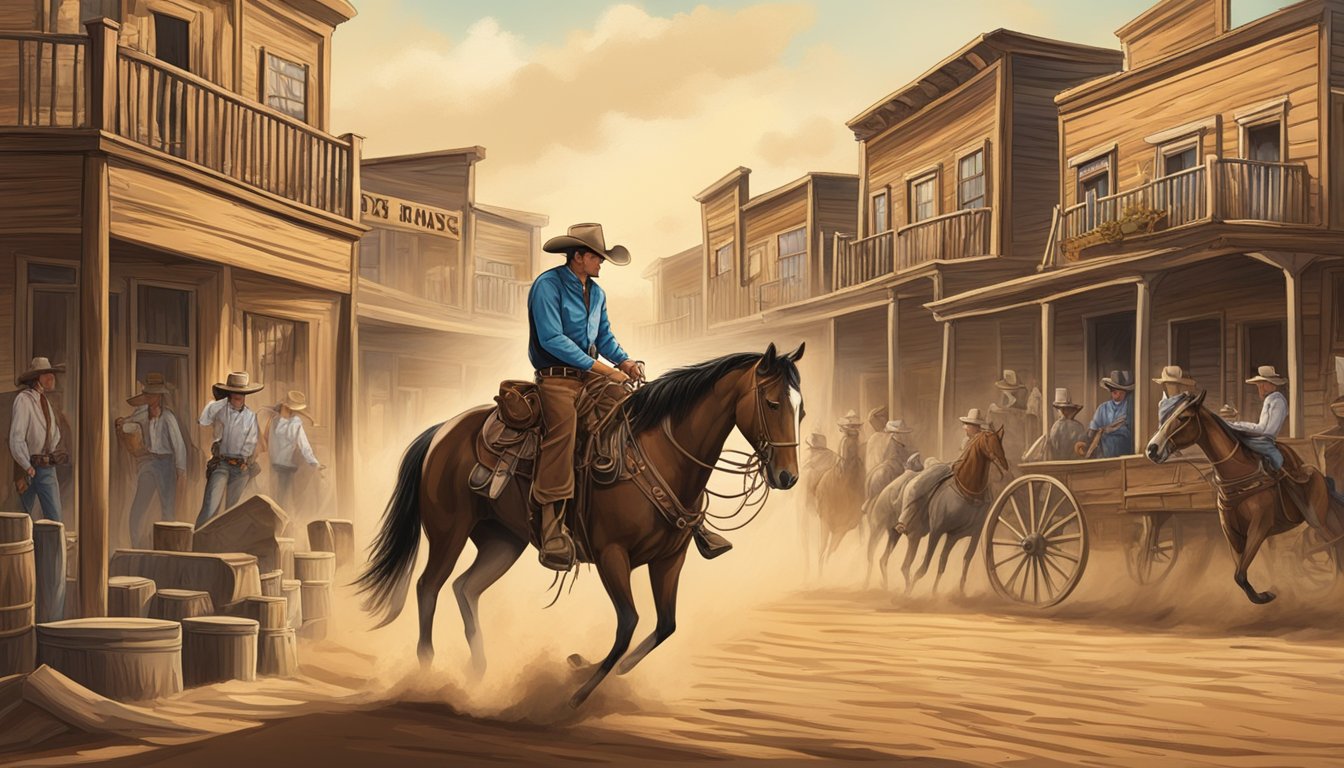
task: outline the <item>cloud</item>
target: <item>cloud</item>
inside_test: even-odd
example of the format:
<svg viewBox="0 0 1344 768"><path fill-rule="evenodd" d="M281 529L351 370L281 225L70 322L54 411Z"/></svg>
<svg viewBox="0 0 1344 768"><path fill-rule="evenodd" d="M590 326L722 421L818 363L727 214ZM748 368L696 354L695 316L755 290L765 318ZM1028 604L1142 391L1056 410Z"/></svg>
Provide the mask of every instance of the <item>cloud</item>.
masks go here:
<svg viewBox="0 0 1344 768"><path fill-rule="evenodd" d="M769 131L761 136L757 144L759 156L772 165L791 167L797 167L832 155L835 148L847 134L852 138L845 126L838 121L817 115L807 119L786 131L780 130Z"/></svg>

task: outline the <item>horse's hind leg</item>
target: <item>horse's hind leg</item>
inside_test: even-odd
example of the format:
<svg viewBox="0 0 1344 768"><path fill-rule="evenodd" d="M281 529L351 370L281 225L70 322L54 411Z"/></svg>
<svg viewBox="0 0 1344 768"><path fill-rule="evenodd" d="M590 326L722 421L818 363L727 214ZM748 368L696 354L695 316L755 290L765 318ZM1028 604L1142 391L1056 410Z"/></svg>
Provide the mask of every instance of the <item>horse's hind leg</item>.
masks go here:
<svg viewBox="0 0 1344 768"><path fill-rule="evenodd" d="M942 531L938 531L930 534L924 559L920 567L916 573L912 585L923 577L927 572L930 566L935 552L944 535Z"/></svg>
<svg viewBox="0 0 1344 768"><path fill-rule="evenodd" d="M481 594L507 572L526 548L526 543L518 539L496 523L488 522L480 525L474 530L471 537L477 548L477 555L469 568L454 581L453 589L463 620L465 633L470 648L473 674L478 678L485 672L486 661L478 616L478 605Z"/></svg>
<svg viewBox="0 0 1344 768"><path fill-rule="evenodd" d="M1257 592L1248 581L1247 573L1250 565L1256 556L1260 547L1268 536L1273 523L1273 509L1265 510L1263 502L1251 511L1251 518L1245 538L1244 548L1237 552L1237 562L1234 580L1243 590L1250 601L1256 604L1265 604L1275 599L1276 595L1272 592ZM1257 498L1247 499L1246 504L1256 504Z"/></svg>
<svg viewBox="0 0 1344 768"><path fill-rule="evenodd" d="M907 544L907 548L904 554L901 570L904 581L904 589L907 594L912 590L913 586L910 570L918 551L919 542L925 537L921 536L907 534L906 538Z"/></svg>
<svg viewBox="0 0 1344 768"><path fill-rule="evenodd" d="M608 547L597 557L597 566L600 578L612 601L617 615L616 637L611 650L586 683L575 693L569 702L572 709L580 706L604 679L627 650L638 622L638 617L631 590L629 556L626 551L617 547Z"/></svg>
<svg viewBox="0 0 1344 768"><path fill-rule="evenodd" d="M889 589L889 574L888 565L890 557L896 546L900 538L901 534L894 529L888 529L884 554L881 556L879 564L882 580L883 589Z"/></svg>
<svg viewBox="0 0 1344 768"><path fill-rule="evenodd" d="M428 666L433 659L432 631L438 596L441 589L451 574L464 547L474 522L470 513L455 515L450 512L433 515L440 520L446 520L446 529L427 530L429 537L429 554L427 564L417 583L417 591L420 631L418 647L418 655L422 665Z"/></svg>
<svg viewBox="0 0 1344 768"><path fill-rule="evenodd" d="M970 535L970 540L966 551L964 555L964 563L959 585L959 592L964 595L968 572L977 549L981 532L981 528L975 528Z"/></svg>
<svg viewBox="0 0 1344 768"><path fill-rule="evenodd" d="M932 593L936 593L950 555L956 544L962 537L955 534L950 534L947 538L944 548L940 554L938 568L932 589Z"/></svg>

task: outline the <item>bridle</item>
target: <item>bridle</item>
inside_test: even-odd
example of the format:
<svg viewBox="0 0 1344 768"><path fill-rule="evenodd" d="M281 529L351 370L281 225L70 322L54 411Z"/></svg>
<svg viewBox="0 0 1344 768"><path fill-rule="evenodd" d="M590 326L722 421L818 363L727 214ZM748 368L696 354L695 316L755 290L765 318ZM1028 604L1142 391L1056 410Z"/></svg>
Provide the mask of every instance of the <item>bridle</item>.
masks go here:
<svg viewBox="0 0 1344 768"><path fill-rule="evenodd" d="M765 388L773 385L784 379L785 373L758 382L755 386L755 398L756 414L760 435L753 445L757 456L763 464L768 466L772 463L776 449L783 448L797 448L800 444L796 439L791 442L774 441L771 436L766 411L767 407L764 392Z"/></svg>
<svg viewBox="0 0 1344 768"><path fill-rule="evenodd" d="M1218 468L1229 461L1235 456L1240 445L1237 440L1233 439L1231 448L1227 454L1220 458L1209 457L1215 477L1221 477ZM1196 406L1196 410L1191 417L1197 427L1196 437L1187 445L1196 445L1206 434ZM1174 412L1168 417L1168 421L1183 416L1195 405L1195 401L1191 400L1185 403L1180 411ZM1167 442L1171 443L1177 433L1185 429L1189 425L1183 425L1167 436Z"/></svg>

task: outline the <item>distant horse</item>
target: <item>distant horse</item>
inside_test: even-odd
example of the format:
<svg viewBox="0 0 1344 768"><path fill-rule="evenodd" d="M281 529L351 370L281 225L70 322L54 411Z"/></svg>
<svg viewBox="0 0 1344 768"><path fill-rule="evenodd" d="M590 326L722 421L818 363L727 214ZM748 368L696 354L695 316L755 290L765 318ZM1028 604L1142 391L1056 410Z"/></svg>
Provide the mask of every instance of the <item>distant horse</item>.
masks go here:
<svg viewBox="0 0 1344 768"><path fill-rule="evenodd" d="M997 430L984 430L970 440L959 459L951 465L936 465L905 486L903 503L916 505L912 529L923 528L928 531L928 543L923 562L912 580L907 574L913 551L913 545L908 551L906 564L902 570L907 575L906 592L910 591L929 569L933 555L943 538L947 539L941 554L933 588L935 592L952 549L963 538L969 538L958 589L964 593L967 575L993 498L990 493L989 470L992 463L1006 474L1011 472L1002 444L1003 431L1002 426ZM899 539L899 534L893 529L889 531L887 556ZM919 481L937 485L931 491Z"/></svg>
<svg viewBox="0 0 1344 768"><path fill-rule="evenodd" d="M846 535L857 527L863 515L865 473L856 433L846 433L841 439L839 447L839 462L823 474L817 485L818 512L822 527L819 566L823 566L830 556L835 552Z"/></svg>
<svg viewBox="0 0 1344 768"><path fill-rule="evenodd" d="M910 482L924 470L924 464L917 455L906 461L905 471L890 482L866 503L864 512L869 531L868 543L866 547L867 561L865 585L870 582L879 542L889 543L880 559L879 565L884 589L889 587L888 572L888 562L896 541L893 536L899 537L894 530L899 518L903 503L904 490ZM909 567L919 543L928 532L920 519L906 531L907 551L902 571L908 584L909 581Z"/></svg>
<svg viewBox="0 0 1344 768"><path fill-rule="evenodd" d="M1176 451L1196 444L1212 462L1221 527L1232 549L1236 563L1234 579L1252 603L1265 604L1276 598L1273 592L1257 592L1249 583L1247 572L1266 538L1292 530L1305 521L1296 504L1287 503L1284 495L1295 492L1285 486L1293 480L1273 478L1263 470L1260 457L1246 447L1226 422L1203 407L1206 392L1197 395L1184 394L1147 444L1146 454L1154 463L1163 463ZM1308 520L1335 549L1336 563L1344 556L1344 520L1340 519L1344 504L1331 491L1324 476L1313 468L1302 465L1300 458L1288 447L1279 445L1285 459L1284 469L1291 473L1308 472L1308 481L1303 489L1304 500L1317 520Z"/></svg>
<svg viewBox="0 0 1344 768"><path fill-rule="evenodd" d="M799 518L802 549L804 554L805 570L810 570L812 541L812 531L815 526L820 526L821 516L820 508L821 504L818 494L818 487L821 479L828 471L839 463L839 455L823 445L808 445L808 454L802 467L803 500L804 504Z"/></svg>
<svg viewBox="0 0 1344 768"><path fill-rule="evenodd" d="M358 581L367 596L363 608L383 614L379 628L396 619L405 602L423 528L431 551L417 586L420 634L417 653L425 666L433 659L432 630L437 598L469 538L478 548L474 562L453 584L476 674L484 672L485 658L478 618L478 597L513 565L531 541L527 482L520 478L495 502L470 491L468 479L476 460L475 441L491 409L481 406L424 432L408 447L367 567ZM736 427L751 443L768 487L787 490L798 481L797 434L803 406L797 362L804 347L780 357L772 343L764 354L734 354L670 372L633 393L621 406L634 440L683 510L695 510L727 438ZM625 655L619 673L624 674L675 631L676 589L693 528L672 525L632 480L623 479L610 486L592 486L587 510L574 510L567 517L616 609L616 642L569 702L578 707ZM625 657L638 621L631 585L632 569L647 564L658 618L655 630Z"/></svg>

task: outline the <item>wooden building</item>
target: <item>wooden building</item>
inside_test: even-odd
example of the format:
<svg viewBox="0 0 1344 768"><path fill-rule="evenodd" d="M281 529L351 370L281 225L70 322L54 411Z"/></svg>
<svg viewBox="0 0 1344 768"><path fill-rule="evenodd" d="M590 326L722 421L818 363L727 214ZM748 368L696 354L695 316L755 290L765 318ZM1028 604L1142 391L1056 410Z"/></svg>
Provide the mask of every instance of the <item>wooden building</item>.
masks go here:
<svg viewBox="0 0 1344 768"><path fill-rule="evenodd" d="M360 244L356 298L360 368L360 462L395 461L407 442L427 425L451 416L471 404L465 400L476 389L509 376L499 374L511 366L525 374L526 309L526 292L539 269L540 230L549 220L544 216L475 202L475 167L487 154L481 146L367 160L362 164L363 222L371 228Z"/></svg>
<svg viewBox="0 0 1344 768"><path fill-rule="evenodd" d="M66 422L73 461L65 523L79 535L80 602L83 615L105 612L109 517L124 529L130 471L109 431L149 372L163 373L192 451L186 487L179 489L181 519L192 519L199 506L210 433L193 424L216 382L233 370L247 370L267 387L251 404L268 405L288 389L306 390L314 423L310 431L315 450L332 467L343 498L350 498L354 379L351 264L363 229L358 222L360 140L328 134L332 35L356 10L344 0L174 0L170 2L7 2L0 9L0 323L0 374L11 380L37 354L68 366L56 399Z"/></svg>
<svg viewBox="0 0 1344 768"><path fill-rule="evenodd" d="M642 276L652 284L653 311L654 320L640 327L637 337L639 349L656 350L660 360L670 364L681 364L695 361L703 353L705 317L704 304L703 245L697 245L674 254L657 258L643 270Z"/></svg>
<svg viewBox="0 0 1344 768"><path fill-rule="evenodd" d="M1089 416L1104 394L1097 381L1110 369L1135 372L1136 451L1155 430L1160 389L1150 381L1167 364L1181 364L1208 393L1209 404L1231 403L1252 421L1261 408L1253 388L1243 383L1259 365L1272 364L1287 377L1290 414L1284 434L1301 439L1332 424L1326 405L1342 393L1338 376L1344 354L1344 198L1330 188L1344 178L1344 4L1319 0L1299 3L1237 27L1222 0L1164 0L1117 32L1127 57L1124 71L1080 85L1059 95L1058 207L1039 273L947 297L930 306L960 336L963 326L1016 318L1036 318L1042 388L1068 387Z"/></svg>

